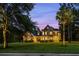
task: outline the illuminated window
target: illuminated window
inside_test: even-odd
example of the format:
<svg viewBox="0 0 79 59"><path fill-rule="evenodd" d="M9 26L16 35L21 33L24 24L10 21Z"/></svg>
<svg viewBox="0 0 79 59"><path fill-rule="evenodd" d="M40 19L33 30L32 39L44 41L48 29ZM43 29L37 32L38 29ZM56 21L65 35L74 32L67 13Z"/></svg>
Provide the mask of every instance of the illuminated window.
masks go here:
<svg viewBox="0 0 79 59"><path fill-rule="evenodd" d="M49 38L45 37L45 41L46 40Z"/></svg>
<svg viewBox="0 0 79 59"><path fill-rule="evenodd" d="M50 35L52 35L52 31L51 30Z"/></svg>
<svg viewBox="0 0 79 59"><path fill-rule="evenodd" d="M45 32L45 35L47 35L47 32Z"/></svg>
<svg viewBox="0 0 79 59"><path fill-rule="evenodd" d="M38 31L38 35L41 35L39 33Z"/></svg>
<svg viewBox="0 0 79 59"><path fill-rule="evenodd" d="M44 32L42 32L42 35L44 35Z"/></svg>
<svg viewBox="0 0 79 59"><path fill-rule="evenodd" d="M58 35L57 31L55 31L55 35Z"/></svg>
<svg viewBox="0 0 79 59"><path fill-rule="evenodd" d="M46 39L44 38L43 36L42 40Z"/></svg>

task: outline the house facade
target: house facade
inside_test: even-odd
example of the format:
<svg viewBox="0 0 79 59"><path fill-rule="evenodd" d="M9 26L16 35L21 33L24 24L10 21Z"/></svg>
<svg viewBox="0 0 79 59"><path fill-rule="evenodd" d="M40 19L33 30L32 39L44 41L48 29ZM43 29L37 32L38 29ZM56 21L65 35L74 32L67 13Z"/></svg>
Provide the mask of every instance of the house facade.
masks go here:
<svg viewBox="0 0 79 59"><path fill-rule="evenodd" d="M27 40L34 40L32 41L36 43L39 42L59 42L61 40L61 36L59 35L61 35L58 29L54 29L54 28L48 25L44 28L45 29L39 30L38 29L36 34L33 34L29 35L31 34L27 35L31 37L24 39Z"/></svg>

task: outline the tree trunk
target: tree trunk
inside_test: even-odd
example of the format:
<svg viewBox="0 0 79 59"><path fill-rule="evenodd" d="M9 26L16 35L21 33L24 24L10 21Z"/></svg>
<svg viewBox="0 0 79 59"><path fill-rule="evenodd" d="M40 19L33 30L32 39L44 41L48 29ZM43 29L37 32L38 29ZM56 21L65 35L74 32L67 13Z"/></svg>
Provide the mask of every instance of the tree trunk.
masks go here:
<svg viewBox="0 0 79 59"><path fill-rule="evenodd" d="M72 40L72 22L70 25L70 44Z"/></svg>
<svg viewBox="0 0 79 59"><path fill-rule="evenodd" d="M71 38L71 42L72 40L72 23L71 26L71 37L70 35Z"/></svg>
<svg viewBox="0 0 79 59"><path fill-rule="evenodd" d="M68 26L68 42L71 43L70 36L70 23Z"/></svg>
<svg viewBox="0 0 79 59"><path fill-rule="evenodd" d="M2 6L0 6L1 11L3 16L3 48L6 48L8 46L7 39L7 23L8 25L7 20L7 16Z"/></svg>
<svg viewBox="0 0 79 59"><path fill-rule="evenodd" d="M3 44L3 48L6 48L7 47L6 36L6 30L3 29L3 40L4 40Z"/></svg>
<svg viewBox="0 0 79 59"><path fill-rule="evenodd" d="M7 32L8 34L7 27L7 20L5 15L4 20L5 20L3 30L3 40L4 40L3 44L3 48L9 47L8 46L8 37Z"/></svg>
<svg viewBox="0 0 79 59"><path fill-rule="evenodd" d="M63 45L65 45L65 24L63 24Z"/></svg>
<svg viewBox="0 0 79 59"><path fill-rule="evenodd" d="M70 23L68 26L68 42L71 43L72 32L71 34L72 31L71 26L71 25Z"/></svg>

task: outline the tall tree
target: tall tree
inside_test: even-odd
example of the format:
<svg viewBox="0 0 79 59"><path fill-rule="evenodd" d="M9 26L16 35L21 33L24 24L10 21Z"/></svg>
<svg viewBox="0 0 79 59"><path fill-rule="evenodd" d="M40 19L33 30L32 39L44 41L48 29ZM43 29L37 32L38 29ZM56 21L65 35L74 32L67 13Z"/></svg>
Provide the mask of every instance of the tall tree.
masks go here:
<svg viewBox="0 0 79 59"><path fill-rule="evenodd" d="M76 16L73 22L73 27L72 25L73 31L73 32L72 36L73 34L72 38L74 38L73 41L74 39L77 40L79 39L79 35L78 30L79 32L78 28L79 30L79 3L74 3L72 4L73 6L73 12L75 15Z"/></svg>
<svg viewBox="0 0 79 59"><path fill-rule="evenodd" d="M30 4L24 3L26 4L19 3L21 4L14 4L9 3L5 4L0 4L0 15L2 15L1 19L2 21L3 33L4 43L3 47L6 48L8 44L7 45L7 40L9 40L5 37L7 37L8 29L11 33L11 31L15 31L14 28L16 29L16 33L18 31L22 33L27 31L31 31L32 28L36 26L34 26L35 24L35 23L31 21L30 17L28 16L30 16L29 13L33 8L34 6L34 4ZM13 29L12 30L12 28L13 28Z"/></svg>
<svg viewBox="0 0 79 59"><path fill-rule="evenodd" d="M63 25L62 30L63 28L63 45L65 45L65 28L66 30L65 25L66 25L70 23L74 17L73 12L72 14L72 9L71 8L66 5L68 4L63 3L65 4L60 4L60 8L58 12L57 13L56 19L60 22L58 23Z"/></svg>

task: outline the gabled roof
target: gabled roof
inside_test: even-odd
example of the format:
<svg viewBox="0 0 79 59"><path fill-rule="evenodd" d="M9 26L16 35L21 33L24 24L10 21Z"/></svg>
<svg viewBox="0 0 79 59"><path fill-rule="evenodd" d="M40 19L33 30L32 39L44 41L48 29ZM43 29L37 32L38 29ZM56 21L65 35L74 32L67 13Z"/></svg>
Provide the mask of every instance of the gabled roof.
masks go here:
<svg viewBox="0 0 79 59"><path fill-rule="evenodd" d="M59 31L59 29L54 28L54 31Z"/></svg>
<svg viewBox="0 0 79 59"><path fill-rule="evenodd" d="M43 29L41 30L44 31L49 31L47 30L51 31L55 29L54 28L48 25Z"/></svg>
<svg viewBox="0 0 79 59"><path fill-rule="evenodd" d="M36 26L36 30L33 34L33 35L38 36L38 32L40 36L41 34L41 32L38 26L37 28Z"/></svg>
<svg viewBox="0 0 79 59"><path fill-rule="evenodd" d="M32 33L34 34L32 35L39 36L42 35L42 31L59 31L59 29L56 29L51 26L47 25L44 29L40 30L38 26L36 29L36 32ZM39 35L38 34L39 32Z"/></svg>

